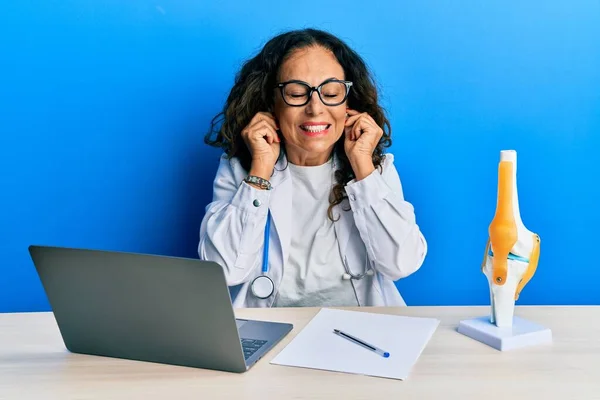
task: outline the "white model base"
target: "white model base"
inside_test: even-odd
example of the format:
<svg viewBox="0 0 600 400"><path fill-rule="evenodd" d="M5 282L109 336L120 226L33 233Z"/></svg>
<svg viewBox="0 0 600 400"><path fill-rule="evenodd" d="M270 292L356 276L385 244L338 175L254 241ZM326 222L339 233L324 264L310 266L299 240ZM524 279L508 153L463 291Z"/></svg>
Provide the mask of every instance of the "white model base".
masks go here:
<svg viewBox="0 0 600 400"><path fill-rule="evenodd" d="M512 327L498 327L490 322L489 317L483 317L464 320L459 323L458 332L499 350L504 351L531 346L552 343L552 334L550 329L515 316Z"/></svg>

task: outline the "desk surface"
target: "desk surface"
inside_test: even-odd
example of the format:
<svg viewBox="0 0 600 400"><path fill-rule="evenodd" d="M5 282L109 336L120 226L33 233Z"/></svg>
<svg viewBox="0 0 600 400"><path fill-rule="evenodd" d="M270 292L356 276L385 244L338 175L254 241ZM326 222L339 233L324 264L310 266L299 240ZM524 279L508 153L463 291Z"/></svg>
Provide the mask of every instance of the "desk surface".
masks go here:
<svg viewBox="0 0 600 400"><path fill-rule="evenodd" d="M517 307L516 314L552 329L554 342L550 345L505 352L500 352L456 332L459 320L487 314L489 307L402 307L398 308L364 308L355 310L401 315L439 318L441 323L407 380L403 381L273 365L268 363L308 322L318 312L317 308L281 309L236 309L237 317L292 322L296 327L283 341L246 373L239 374L67 353L51 313L0 314L0 399L47 398L59 399L76 398L146 399L161 398L194 399L331 399L438 398L474 398L478 396L486 400L506 398L547 398L600 399L600 307Z"/></svg>

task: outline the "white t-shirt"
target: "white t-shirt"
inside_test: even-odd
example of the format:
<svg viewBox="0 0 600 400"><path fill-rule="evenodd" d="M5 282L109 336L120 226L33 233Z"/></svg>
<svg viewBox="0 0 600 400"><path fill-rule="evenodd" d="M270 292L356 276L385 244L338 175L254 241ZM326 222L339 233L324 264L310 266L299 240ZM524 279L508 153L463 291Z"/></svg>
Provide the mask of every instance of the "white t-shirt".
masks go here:
<svg viewBox="0 0 600 400"><path fill-rule="evenodd" d="M323 165L306 167L288 163L292 178L293 189L291 246L288 261L284 268L282 280L274 305L275 307L314 306L357 306L358 302L350 280L342 280L345 271L333 223L328 217L329 197L334 181L332 159Z"/></svg>

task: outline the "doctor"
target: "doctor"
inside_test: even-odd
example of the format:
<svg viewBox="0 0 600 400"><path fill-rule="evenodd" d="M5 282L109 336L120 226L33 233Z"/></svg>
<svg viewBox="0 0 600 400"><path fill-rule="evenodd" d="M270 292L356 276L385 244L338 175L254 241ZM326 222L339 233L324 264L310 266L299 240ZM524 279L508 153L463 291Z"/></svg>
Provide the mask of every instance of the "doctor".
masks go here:
<svg viewBox="0 0 600 400"><path fill-rule="evenodd" d="M257 56L246 62L237 76L222 113L222 124L217 128L215 120L205 142L224 149L214 182L212 203L208 204L201 226L198 251L201 259L215 261L223 267L227 282L231 289L234 307L355 306L391 306L406 305L393 282L415 272L423 263L427 250L427 244L416 222L413 206L405 200L393 156L382 151L391 143L389 123L378 103L378 95L370 74L363 60L341 40L323 31L306 29L282 34L271 39Z"/></svg>

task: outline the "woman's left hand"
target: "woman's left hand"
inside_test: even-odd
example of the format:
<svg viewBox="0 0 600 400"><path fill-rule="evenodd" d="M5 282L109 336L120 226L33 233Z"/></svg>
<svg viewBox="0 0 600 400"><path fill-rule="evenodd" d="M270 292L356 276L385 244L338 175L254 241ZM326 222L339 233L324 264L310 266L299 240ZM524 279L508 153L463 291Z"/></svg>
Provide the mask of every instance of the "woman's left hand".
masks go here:
<svg viewBox="0 0 600 400"><path fill-rule="evenodd" d="M368 113L361 113L355 110L347 109L348 117L345 123L345 151L347 156L358 179L367 175L374 169L372 158L375 149L383 135L383 131Z"/></svg>

